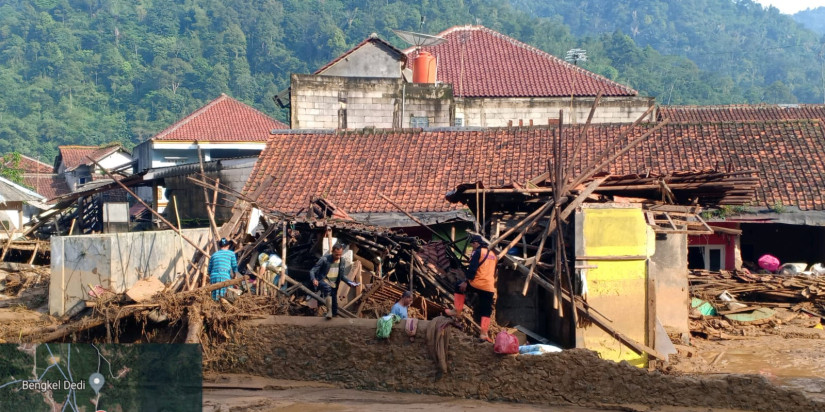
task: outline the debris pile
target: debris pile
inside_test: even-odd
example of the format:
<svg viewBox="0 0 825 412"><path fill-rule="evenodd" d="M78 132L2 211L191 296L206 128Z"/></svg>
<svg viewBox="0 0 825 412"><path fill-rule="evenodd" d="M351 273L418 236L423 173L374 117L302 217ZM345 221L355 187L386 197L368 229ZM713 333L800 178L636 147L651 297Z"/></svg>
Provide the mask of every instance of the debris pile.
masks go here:
<svg viewBox="0 0 825 412"><path fill-rule="evenodd" d="M704 270L693 270L689 277L692 300L691 331L695 334L714 339L769 333L778 325L788 325L806 328L821 328L822 319L825 319L825 278L816 276L792 275L753 274L746 270L741 270L712 272ZM821 333L812 333L815 337Z"/></svg>

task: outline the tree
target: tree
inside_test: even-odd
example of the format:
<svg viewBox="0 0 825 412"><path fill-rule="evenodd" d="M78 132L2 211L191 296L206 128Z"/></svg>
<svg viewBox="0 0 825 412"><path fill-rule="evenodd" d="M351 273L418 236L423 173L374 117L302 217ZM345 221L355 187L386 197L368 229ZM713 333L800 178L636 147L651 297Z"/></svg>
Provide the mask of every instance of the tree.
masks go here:
<svg viewBox="0 0 825 412"><path fill-rule="evenodd" d="M2 163L0 163L0 176L1 176L15 183L23 185L24 183L23 177L24 171L20 165L22 158L21 154L16 151L5 154L2 157Z"/></svg>

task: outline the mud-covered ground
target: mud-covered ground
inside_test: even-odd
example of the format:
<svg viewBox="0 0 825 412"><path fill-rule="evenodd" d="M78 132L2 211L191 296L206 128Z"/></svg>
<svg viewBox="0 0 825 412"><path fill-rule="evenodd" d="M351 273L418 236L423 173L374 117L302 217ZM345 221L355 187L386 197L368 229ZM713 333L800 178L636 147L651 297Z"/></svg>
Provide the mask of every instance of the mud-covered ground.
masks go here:
<svg viewBox="0 0 825 412"><path fill-rule="evenodd" d="M218 361L205 366L212 372L245 373L276 378L335 383L347 388L404 392L493 401L530 403L561 406L570 405L599 408L608 408L623 405L644 405L648 407L674 406L766 411L825 411L825 403L815 402L799 392L774 386L764 375L729 375L714 377L676 376L642 370L625 363L619 364L601 359L591 351L579 349L537 357L495 355L490 344L477 343L471 338L456 332L450 342L450 371L442 377L427 352L421 328L415 342L411 343L400 329L395 331L389 341L380 341L373 337L374 330L357 322L342 319L325 323L264 324L237 329L236 340L224 344Z"/></svg>
<svg viewBox="0 0 825 412"><path fill-rule="evenodd" d="M459 412L470 410L481 412L489 412L505 410L516 412L542 411L549 412L596 412L637 410L629 407L620 408L598 409L573 406L553 406L511 403L493 402L409 393L386 392L346 389L327 383L282 380L244 375L213 375L205 376L203 406L205 412L231 411L236 412L258 412L281 411L322 412L332 411L347 412L378 412L423 411Z"/></svg>
<svg viewBox="0 0 825 412"><path fill-rule="evenodd" d="M668 369L674 373L683 373L705 375L736 374L757 374L763 376L770 382L780 386L801 390L812 398L825 402L825 331L808 328L779 327L774 334L737 339L715 340L693 339L689 351L682 350L680 356L674 358Z"/></svg>

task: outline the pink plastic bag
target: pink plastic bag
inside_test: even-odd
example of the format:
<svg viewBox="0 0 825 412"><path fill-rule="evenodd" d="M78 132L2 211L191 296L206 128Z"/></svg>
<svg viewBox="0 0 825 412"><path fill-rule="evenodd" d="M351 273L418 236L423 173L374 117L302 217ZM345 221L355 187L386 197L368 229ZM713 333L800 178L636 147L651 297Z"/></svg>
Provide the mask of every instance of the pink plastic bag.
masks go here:
<svg viewBox="0 0 825 412"><path fill-rule="evenodd" d="M494 346L494 352L501 354L519 354L519 345L517 337L504 331L500 331L496 336Z"/></svg>
<svg viewBox="0 0 825 412"><path fill-rule="evenodd" d="M780 265L779 259L771 255L766 254L762 256L758 259L758 263L761 268L767 270L771 272L775 272Z"/></svg>

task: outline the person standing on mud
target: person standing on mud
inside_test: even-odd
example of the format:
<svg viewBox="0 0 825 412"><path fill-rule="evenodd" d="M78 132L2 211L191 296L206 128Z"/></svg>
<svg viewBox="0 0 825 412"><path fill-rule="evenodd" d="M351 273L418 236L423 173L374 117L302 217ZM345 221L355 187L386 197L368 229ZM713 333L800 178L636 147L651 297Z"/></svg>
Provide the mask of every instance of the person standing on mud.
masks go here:
<svg viewBox="0 0 825 412"><path fill-rule="evenodd" d="M445 313L450 316L457 317L461 314L465 301L465 294L470 290L478 296L478 302L474 312L475 317L479 318L481 332L479 338L483 341L491 341L488 335L492 312L494 298L496 290L495 286L497 258L494 252L488 249L486 244L481 236L475 235L469 240L473 249L466 275L466 279L457 285L458 290L454 295L455 310L446 309Z"/></svg>
<svg viewBox="0 0 825 412"><path fill-rule="evenodd" d="M351 281L347 276L351 266L342 258L343 254L343 245L336 243L332 248L331 253L325 255L321 257L310 271L310 277L313 285L321 290L321 296L325 298L325 302L327 310L326 315L326 319L331 319L336 316L338 311L337 292L339 284L342 281L352 287L358 286L358 283Z"/></svg>
<svg viewBox="0 0 825 412"><path fill-rule="evenodd" d="M238 265L236 255L230 248L231 244L226 238L221 238L218 244L219 250L212 254L208 266L208 271L211 284L219 283L230 280L232 274L238 272ZM226 295L226 286L212 292L212 299L218 300Z"/></svg>

